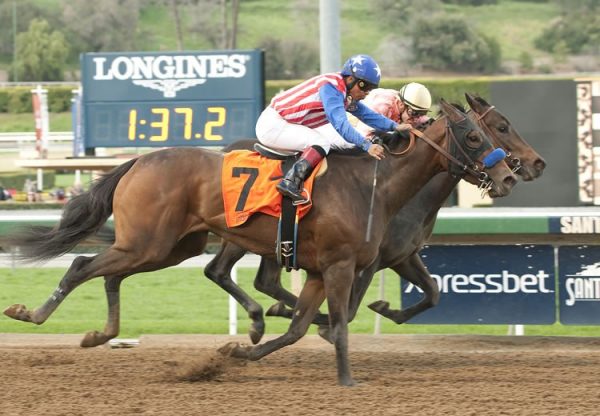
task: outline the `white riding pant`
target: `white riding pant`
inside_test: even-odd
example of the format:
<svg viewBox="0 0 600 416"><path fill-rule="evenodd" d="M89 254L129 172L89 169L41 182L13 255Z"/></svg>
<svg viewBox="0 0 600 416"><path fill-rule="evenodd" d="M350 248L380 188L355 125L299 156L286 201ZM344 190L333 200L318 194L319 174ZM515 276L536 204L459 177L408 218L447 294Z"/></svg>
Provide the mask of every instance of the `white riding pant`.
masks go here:
<svg viewBox="0 0 600 416"><path fill-rule="evenodd" d="M313 129L302 125L290 123L281 117L281 115L271 107L267 107L261 114L256 125L256 137L262 144L275 149L293 151L303 151L304 149L314 145L318 145L327 153L333 148L341 149L354 147L354 145L346 141L335 129L330 123L324 125Z"/></svg>

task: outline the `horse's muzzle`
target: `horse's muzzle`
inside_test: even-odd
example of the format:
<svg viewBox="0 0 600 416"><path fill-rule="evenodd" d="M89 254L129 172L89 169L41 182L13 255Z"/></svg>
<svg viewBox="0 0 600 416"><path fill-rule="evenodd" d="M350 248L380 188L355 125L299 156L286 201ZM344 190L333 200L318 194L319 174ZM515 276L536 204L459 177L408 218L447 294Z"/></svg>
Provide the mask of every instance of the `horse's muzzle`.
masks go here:
<svg viewBox="0 0 600 416"><path fill-rule="evenodd" d="M517 176L509 169L508 169L505 163L499 163L492 168L488 169L488 173L492 183L492 185L488 193L490 197L494 198L497 197L501 197L509 195L512 189L517 184Z"/></svg>

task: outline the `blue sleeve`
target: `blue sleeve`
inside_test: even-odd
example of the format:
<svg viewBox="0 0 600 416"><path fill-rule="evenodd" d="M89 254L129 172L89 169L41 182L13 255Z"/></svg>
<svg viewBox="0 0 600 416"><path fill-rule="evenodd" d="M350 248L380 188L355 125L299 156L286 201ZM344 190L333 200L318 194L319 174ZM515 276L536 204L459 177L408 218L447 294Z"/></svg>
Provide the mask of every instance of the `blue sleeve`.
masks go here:
<svg viewBox="0 0 600 416"><path fill-rule="evenodd" d="M381 114L374 111L365 105L359 101L355 111L350 112L360 120L369 126L377 130L382 131L390 131L395 129L397 123Z"/></svg>
<svg viewBox="0 0 600 416"><path fill-rule="evenodd" d="M328 83L320 88L319 92L326 116L329 121L335 129L346 141L355 145L365 151L368 151L371 143L355 129L352 126L348 120L344 104L344 96L332 85Z"/></svg>

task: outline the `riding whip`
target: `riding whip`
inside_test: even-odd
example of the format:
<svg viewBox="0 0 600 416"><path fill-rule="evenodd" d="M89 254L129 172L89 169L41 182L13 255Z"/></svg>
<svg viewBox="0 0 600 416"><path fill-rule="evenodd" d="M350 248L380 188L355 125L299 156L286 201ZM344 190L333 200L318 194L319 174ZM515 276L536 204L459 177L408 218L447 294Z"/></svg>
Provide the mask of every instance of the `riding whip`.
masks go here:
<svg viewBox="0 0 600 416"><path fill-rule="evenodd" d="M375 159L375 163L373 179L372 192L369 211L367 227L365 239L366 242L370 242L370 238L372 225L373 215L373 211L375 195L377 180L377 175L378 169L379 159ZM373 144L379 144L381 141L381 139L377 138L373 140Z"/></svg>

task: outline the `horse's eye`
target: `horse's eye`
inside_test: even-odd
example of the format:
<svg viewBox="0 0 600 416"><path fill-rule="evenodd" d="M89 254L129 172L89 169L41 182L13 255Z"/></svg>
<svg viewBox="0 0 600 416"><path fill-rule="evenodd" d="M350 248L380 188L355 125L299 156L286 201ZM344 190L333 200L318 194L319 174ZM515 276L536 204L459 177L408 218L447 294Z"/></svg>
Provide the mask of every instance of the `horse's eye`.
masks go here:
<svg viewBox="0 0 600 416"><path fill-rule="evenodd" d="M498 126L497 129L500 133L507 133L508 131L508 126L503 124L503 125Z"/></svg>
<svg viewBox="0 0 600 416"><path fill-rule="evenodd" d="M467 135L467 143L465 144L471 148L476 148L480 146L482 142L482 140L480 136L477 132L473 131Z"/></svg>

